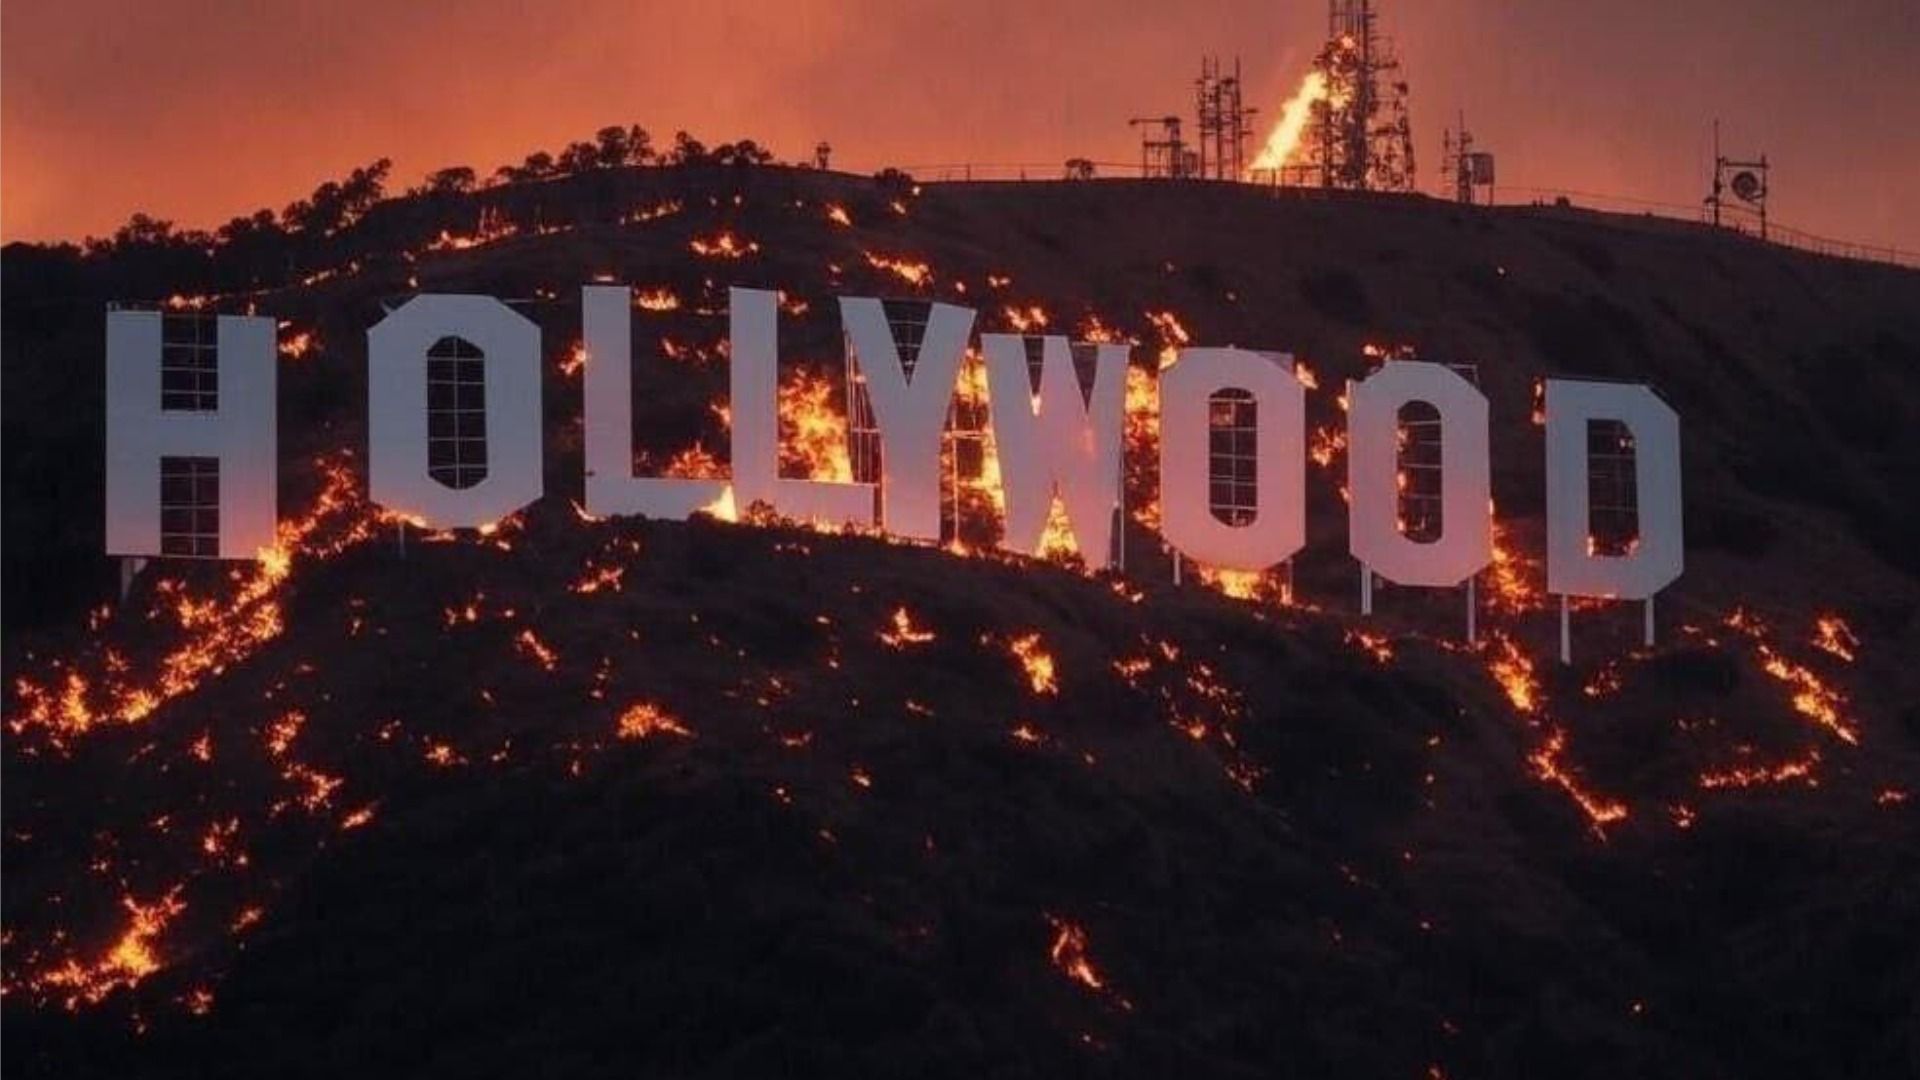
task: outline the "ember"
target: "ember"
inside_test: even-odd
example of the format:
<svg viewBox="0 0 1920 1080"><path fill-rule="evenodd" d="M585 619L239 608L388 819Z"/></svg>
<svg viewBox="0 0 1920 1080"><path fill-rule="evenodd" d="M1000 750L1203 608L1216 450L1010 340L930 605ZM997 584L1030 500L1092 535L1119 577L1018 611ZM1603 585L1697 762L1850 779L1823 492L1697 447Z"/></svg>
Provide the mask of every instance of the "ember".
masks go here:
<svg viewBox="0 0 1920 1080"><path fill-rule="evenodd" d="M878 636L881 641L891 648L899 650L933 641L936 636L930 631L916 626L909 611L903 606L896 609L891 618L889 626L881 630Z"/></svg>
<svg viewBox="0 0 1920 1080"><path fill-rule="evenodd" d="M887 272L906 283L917 287L931 285L933 281L933 274L931 269L926 263L877 255L868 251L864 256L870 266Z"/></svg>
<svg viewBox="0 0 1920 1080"><path fill-rule="evenodd" d="M1859 639L1844 620L1837 616L1826 615L1816 618L1816 632L1813 643L1816 647L1845 661L1852 662L1860 645Z"/></svg>
<svg viewBox="0 0 1920 1080"><path fill-rule="evenodd" d="M691 737L693 732L680 721L657 705L647 702L636 702L627 708L618 719L617 734L620 739L634 740L643 739L662 734Z"/></svg>
<svg viewBox="0 0 1920 1080"><path fill-rule="evenodd" d="M736 260L759 252L758 242L742 241L731 232L723 231L709 238L696 237L688 243L693 254L708 258Z"/></svg>
<svg viewBox="0 0 1920 1080"><path fill-rule="evenodd" d="M27 985L33 992L61 999L70 1011L83 1003L97 1003L118 988L131 986L160 969L161 960L154 948L159 937L186 906L179 898L179 885L152 901L143 902L127 895L121 902L131 921L122 936L101 956L90 963L71 957L56 967L30 978Z"/></svg>
<svg viewBox="0 0 1920 1080"><path fill-rule="evenodd" d="M1083 927L1048 914L1046 920L1054 929L1055 935L1049 950L1050 963L1070 979L1091 990L1100 991L1106 989L1105 983L1093 965L1088 952L1087 937Z"/></svg>
<svg viewBox="0 0 1920 1080"><path fill-rule="evenodd" d="M1038 695L1051 695L1059 693L1059 686L1056 678L1054 660L1042 645L1040 635L1036 632L1011 638L1008 643L1009 649L1019 661L1027 674L1032 691Z"/></svg>

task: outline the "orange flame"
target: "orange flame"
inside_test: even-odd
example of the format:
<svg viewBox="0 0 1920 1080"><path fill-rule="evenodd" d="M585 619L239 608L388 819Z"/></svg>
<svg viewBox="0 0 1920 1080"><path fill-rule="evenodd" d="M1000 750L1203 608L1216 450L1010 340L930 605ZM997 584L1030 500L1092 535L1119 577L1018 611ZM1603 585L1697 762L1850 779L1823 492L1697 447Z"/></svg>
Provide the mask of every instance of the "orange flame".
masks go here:
<svg viewBox="0 0 1920 1080"><path fill-rule="evenodd" d="M122 905L130 915L130 923L121 936L101 957L89 963L70 956L63 963L28 980L28 987L36 993L62 998L69 1011L84 1003L97 1003L118 988L132 986L163 966L154 945L172 920L186 909L179 897L182 886L176 885L157 899L144 903L131 896L122 896Z"/></svg>
<svg viewBox="0 0 1920 1080"><path fill-rule="evenodd" d="M836 379L799 370L790 378L782 381L777 395L781 439L780 450L782 464L798 470L808 479L849 483L853 478L845 418L833 405Z"/></svg>
<svg viewBox="0 0 1920 1080"><path fill-rule="evenodd" d="M933 272L928 264L903 258L893 258L865 251L864 256L869 265L877 269L886 271L908 284L918 287L929 285L933 283Z"/></svg>
<svg viewBox="0 0 1920 1080"><path fill-rule="evenodd" d="M1045 649L1038 631L1009 639L1008 646L1010 651L1021 664L1028 678L1032 691L1037 695L1057 695L1059 691L1054 659Z"/></svg>
<svg viewBox="0 0 1920 1080"><path fill-rule="evenodd" d="M936 639L934 632L916 626L910 612L903 605L894 611L888 627L879 632L878 639L892 649L903 650L910 646L926 644Z"/></svg>
<svg viewBox="0 0 1920 1080"><path fill-rule="evenodd" d="M1307 75L1293 96L1282 105L1280 117L1250 167L1255 172L1277 170L1287 165L1299 146L1314 104L1329 98L1328 81L1322 72L1315 70Z"/></svg>
<svg viewBox="0 0 1920 1080"><path fill-rule="evenodd" d="M628 707L618 719L617 736L622 739L631 740L643 739L662 734L691 737L694 733L678 719L656 704L645 702L636 702Z"/></svg>
<svg viewBox="0 0 1920 1080"><path fill-rule="evenodd" d="M1050 962L1070 979L1091 990L1100 991L1106 988L1105 982L1091 961L1086 933L1081 926L1047 914L1046 919L1056 932L1049 950Z"/></svg>

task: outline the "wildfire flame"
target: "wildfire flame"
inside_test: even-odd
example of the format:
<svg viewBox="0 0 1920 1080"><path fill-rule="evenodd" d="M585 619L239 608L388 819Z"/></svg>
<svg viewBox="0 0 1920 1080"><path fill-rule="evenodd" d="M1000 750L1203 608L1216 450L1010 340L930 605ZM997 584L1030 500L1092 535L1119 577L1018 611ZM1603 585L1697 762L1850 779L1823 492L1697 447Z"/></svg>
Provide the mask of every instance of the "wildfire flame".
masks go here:
<svg viewBox="0 0 1920 1080"><path fill-rule="evenodd" d="M679 720L659 706L649 702L636 702L623 711L617 722L617 736L624 740L639 740L662 734L691 737L694 733Z"/></svg>
<svg viewBox="0 0 1920 1080"><path fill-rule="evenodd" d="M1493 633L1487 639L1487 667L1515 709L1522 714L1534 714L1541 704L1541 689L1531 660L1511 638L1501 633Z"/></svg>
<svg viewBox="0 0 1920 1080"><path fill-rule="evenodd" d="M1073 981L1091 990L1101 991L1106 989L1106 984L1089 957L1087 936L1083 928L1076 924L1048 914L1046 918L1056 933L1049 949L1049 957L1051 964Z"/></svg>
<svg viewBox="0 0 1920 1080"><path fill-rule="evenodd" d="M279 591L290 574L295 557L325 559L368 537L379 524L393 519L375 512L357 497L355 479L342 456L316 462L325 484L307 515L280 522L274 547L262 551L257 561L231 571L232 593L216 602L188 597L178 583L163 581L154 587L157 599L171 602L171 610L151 612L157 618L169 613L184 633L180 642L158 660L157 671L143 681L125 661L109 650L92 679L70 666L56 665L57 682L49 683L22 676L14 682L21 710L6 722L13 735L39 730L58 748L103 724L139 724L165 703L187 693L252 654L284 630Z"/></svg>
<svg viewBox="0 0 1920 1080"><path fill-rule="evenodd" d="M832 404L837 380L803 371L781 382L778 394L782 465L798 470L806 479L850 483L853 473L844 417Z"/></svg>
<svg viewBox="0 0 1920 1080"><path fill-rule="evenodd" d="M1846 697L1809 668L1784 656L1766 640L1766 627L1758 618L1743 610L1736 610L1724 620L1726 625L1748 637L1765 673L1788 686L1793 693L1791 704L1801 715L1850 745L1859 745L1859 735L1855 725L1841 713L1848 706Z"/></svg>
<svg viewBox="0 0 1920 1080"><path fill-rule="evenodd" d="M121 901L131 920L123 934L102 956L88 964L74 957L30 980L29 986L34 992L62 998L69 1011L84 1003L98 1003L114 990L133 985L161 968L161 960L154 947L170 922L187 907L179 898L180 886L175 886L163 895L146 903L125 895Z"/></svg>
<svg viewBox="0 0 1920 1080"><path fill-rule="evenodd" d="M742 240L730 231L723 230L710 238L696 237L689 241L689 249L695 254L702 257L729 260L737 260L758 252L761 248L757 242Z"/></svg>
<svg viewBox="0 0 1920 1080"><path fill-rule="evenodd" d="M522 653L537 664L542 670L550 672L558 667L559 658L552 648L539 638L531 628L524 628L515 639L516 645Z"/></svg>
<svg viewBox="0 0 1920 1080"><path fill-rule="evenodd" d="M1288 164L1299 146L1315 103L1326 100L1330 94L1325 74L1316 70L1306 76L1294 94L1282 105L1280 117L1250 167L1255 172L1278 170Z"/></svg>
<svg viewBox="0 0 1920 1080"><path fill-rule="evenodd" d="M900 606L892 614L889 625L878 634L879 640L890 648L902 650L910 646L925 644L934 640L934 633L915 625L911 614L906 607Z"/></svg>
<svg viewBox="0 0 1920 1080"><path fill-rule="evenodd" d="M1008 643L1009 650L1021 664L1028 678L1032 691L1037 695L1057 695L1059 691L1054 658L1044 649L1039 632L1031 632L1011 639Z"/></svg>
<svg viewBox="0 0 1920 1080"><path fill-rule="evenodd" d="M1818 648L1845 661L1852 662L1855 658L1860 645L1859 639L1844 620L1838 616L1820 616L1816 621L1816 633L1812 643Z"/></svg>
<svg viewBox="0 0 1920 1080"><path fill-rule="evenodd" d="M1561 762L1561 756L1566 747L1566 733L1556 728L1550 732L1546 741L1528 757L1539 778L1562 788L1586 814L1595 829L1625 819L1628 815L1627 807L1623 803L1595 795L1585 790Z"/></svg>
<svg viewBox="0 0 1920 1080"><path fill-rule="evenodd" d="M874 268L888 272L906 283L917 287L929 285L933 282L933 271L927 263L901 258L894 258L865 252L865 260Z"/></svg>
<svg viewBox="0 0 1920 1080"><path fill-rule="evenodd" d="M680 298L670 289L662 287L634 292L633 304L643 310L659 313L674 311L681 307Z"/></svg>
<svg viewBox="0 0 1920 1080"><path fill-rule="evenodd" d="M1804 757L1770 766L1738 766L1701 775L1698 782L1702 789L1744 788L1766 785L1775 785L1800 780L1810 785L1818 784L1815 771L1822 757L1816 749L1809 749Z"/></svg>

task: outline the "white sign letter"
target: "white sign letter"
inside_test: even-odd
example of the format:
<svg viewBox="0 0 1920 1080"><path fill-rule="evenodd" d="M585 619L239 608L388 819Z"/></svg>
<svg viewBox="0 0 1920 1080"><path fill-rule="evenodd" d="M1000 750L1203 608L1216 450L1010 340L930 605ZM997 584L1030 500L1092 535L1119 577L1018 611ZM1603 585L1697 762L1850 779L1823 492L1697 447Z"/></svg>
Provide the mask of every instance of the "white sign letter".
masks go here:
<svg viewBox="0 0 1920 1080"><path fill-rule="evenodd" d="M540 328L490 296L428 294L414 297L368 330L370 493L375 502L433 528L482 527L516 511L543 495Z"/></svg>
<svg viewBox="0 0 1920 1080"><path fill-rule="evenodd" d="M107 317L106 399L106 552L111 555L252 559L275 543L277 499L275 325L271 318L113 311Z"/></svg>
<svg viewBox="0 0 1920 1080"><path fill-rule="evenodd" d="M1349 422L1350 550L1357 560L1390 581L1405 585L1445 587L1457 585L1487 565L1492 553L1488 405L1485 396L1463 377L1441 364L1393 360L1351 387ZM1437 540L1422 543L1409 538L1399 529L1399 414L1404 405L1416 400L1431 404L1440 416L1442 531Z"/></svg>
<svg viewBox="0 0 1920 1080"><path fill-rule="evenodd" d="M1174 365L1160 373L1161 489L1164 539L1181 553L1209 567L1260 572L1292 556L1305 542L1305 480L1304 387L1293 374L1291 356L1227 348L1183 349ZM1212 512L1215 396L1231 389L1251 394L1257 431L1254 447L1255 510L1251 522L1230 526ZM1227 447L1225 456L1244 459L1244 447ZM1220 406L1231 409L1230 398Z"/></svg>
<svg viewBox="0 0 1920 1080"><path fill-rule="evenodd" d="M730 501L730 486L723 480L640 477L633 475L632 378L632 292L627 286L585 286L582 291L584 348L586 352L584 389L585 493L587 510L594 515L638 515L667 520L683 520L698 511Z"/></svg>
<svg viewBox="0 0 1920 1080"><path fill-rule="evenodd" d="M730 290L731 414L732 466L735 504L742 512L756 502L764 502L783 516L832 524L872 524L875 490L868 484L778 478L778 439L777 292L737 288Z"/></svg>
<svg viewBox="0 0 1920 1080"><path fill-rule="evenodd" d="M1562 379L1546 380L1547 445L1548 589L1552 594L1646 600L1678 577L1683 567L1682 505L1678 414L1646 386ZM1589 552L1590 518L1588 471L1590 421L1617 420L1632 433L1638 542L1630 554L1612 558Z"/></svg>
<svg viewBox="0 0 1920 1080"><path fill-rule="evenodd" d="M1089 568L1112 566L1112 535L1120 494L1120 454L1128 345L1099 344L1091 393L1083 397L1069 341L1060 335L1044 337L1039 391L1033 390L1025 338L1017 335L987 334L982 337L989 382L991 423L999 459L1006 506L1006 526L1001 546L1026 554L1038 554L1056 492L1064 505L1076 546Z"/></svg>
<svg viewBox="0 0 1920 1080"><path fill-rule="evenodd" d="M880 480L883 526L894 535L938 542L940 533L939 475L941 436L954 391L959 366L976 314L970 309L939 303L932 304L922 340L910 365L902 361L881 300L870 298L841 298L841 311L852 354L863 377L881 436L882 470Z"/></svg>

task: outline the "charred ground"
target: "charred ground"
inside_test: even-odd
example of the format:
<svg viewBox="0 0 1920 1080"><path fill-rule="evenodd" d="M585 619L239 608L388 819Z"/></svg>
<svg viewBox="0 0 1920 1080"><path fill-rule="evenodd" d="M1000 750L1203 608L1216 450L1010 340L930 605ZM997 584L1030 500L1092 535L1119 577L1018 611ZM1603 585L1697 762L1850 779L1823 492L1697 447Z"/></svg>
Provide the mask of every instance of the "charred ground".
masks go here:
<svg viewBox="0 0 1920 1080"><path fill-rule="evenodd" d="M6 785L7 1068L31 1075L567 1072L1219 1075L1892 1075L1920 1065L1915 833L1916 629L1911 488L1920 459L1920 274L1789 253L1682 225L1550 209L1481 212L1418 200L1276 200L1242 187L1129 183L901 186L798 170L642 169L381 204L284 267L242 267L218 255L164 267L11 247L6 263L6 585L11 722ZM1181 339L1292 349L1319 375L1309 421L1338 430L1337 386L1383 341L1478 363L1495 418L1495 484L1512 582L1489 590L1488 643L1462 646L1457 598L1390 593L1373 622L1352 617L1337 458L1317 468L1295 609L1172 587L1143 527L1127 581L775 526L579 521L578 284L602 273L674 301L637 311L638 451L658 465L698 441L724 457L724 294L731 283L784 289L783 354L799 372L831 372L839 354L834 294L924 295L979 307L986 330L1031 323L1138 338L1137 364ZM273 580L167 567L85 625L112 589L98 534L101 303L161 298L197 283L211 306L282 317L283 514L331 499ZM352 493L364 440L365 335L384 299L419 289L530 298L548 350L549 498L495 535L399 545ZM1556 371L1651 381L1684 417L1689 571L1662 601L1662 648L1634 651L1635 612L1582 611L1578 666L1554 666L1537 562L1542 485L1531 383ZM128 705L197 642L215 655L149 708ZM204 596L228 605L210 624L180 606Z"/></svg>

